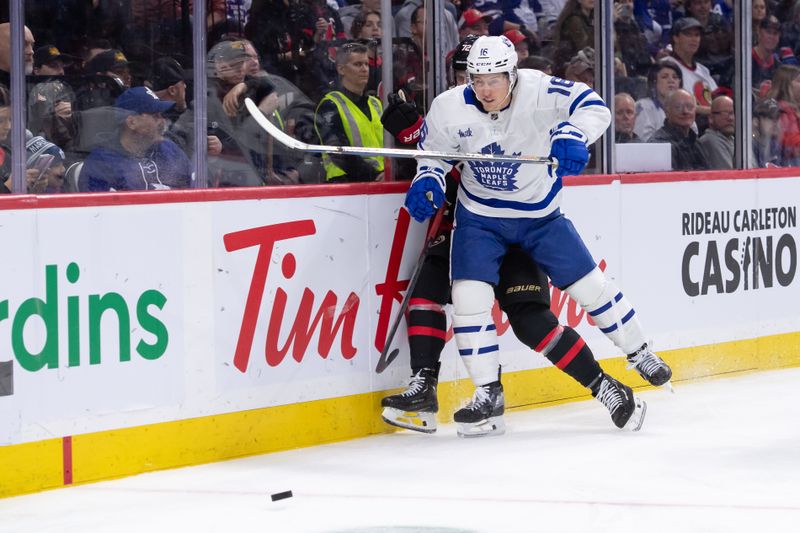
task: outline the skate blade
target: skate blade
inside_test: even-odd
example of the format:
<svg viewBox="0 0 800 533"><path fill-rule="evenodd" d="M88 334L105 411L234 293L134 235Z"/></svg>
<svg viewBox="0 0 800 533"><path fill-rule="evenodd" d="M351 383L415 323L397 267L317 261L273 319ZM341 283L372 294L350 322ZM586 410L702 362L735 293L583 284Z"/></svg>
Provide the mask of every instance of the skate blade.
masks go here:
<svg viewBox="0 0 800 533"><path fill-rule="evenodd" d="M634 411L629 419L622 429L626 431L636 432L640 430L643 424L647 409L647 403L635 396L635 407Z"/></svg>
<svg viewBox="0 0 800 533"><path fill-rule="evenodd" d="M487 436L502 435L505 433L505 425L502 416L495 416L477 423L457 423L457 436L463 438L471 438Z"/></svg>
<svg viewBox="0 0 800 533"><path fill-rule="evenodd" d="M675 391L671 383L671 381L668 381L662 385L663 388L667 390L674 395Z"/></svg>
<svg viewBox="0 0 800 533"><path fill-rule="evenodd" d="M437 424L435 413L427 412L403 411L395 408L387 407L383 409L382 418L387 424L398 427L428 434L432 434L436 432Z"/></svg>

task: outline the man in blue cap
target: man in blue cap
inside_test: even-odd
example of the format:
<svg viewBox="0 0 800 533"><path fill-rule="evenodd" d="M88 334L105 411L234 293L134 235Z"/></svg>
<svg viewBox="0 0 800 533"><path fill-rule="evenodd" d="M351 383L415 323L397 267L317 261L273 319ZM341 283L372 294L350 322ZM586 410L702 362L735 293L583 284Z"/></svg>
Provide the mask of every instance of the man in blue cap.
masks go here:
<svg viewBox="0 0 800 533"><path fill-rule="evenodd" d="M148 87L135 87L126 90L116 99L115 106L122 116L118 136L105 145L92 150L85 162L80 174L79 187L80 191L158 190L178 188L188 188L191 184L191 165L185 153L173 142L163 137L167 124L162 114L173 107L176 103L162 100Z"/></svg>

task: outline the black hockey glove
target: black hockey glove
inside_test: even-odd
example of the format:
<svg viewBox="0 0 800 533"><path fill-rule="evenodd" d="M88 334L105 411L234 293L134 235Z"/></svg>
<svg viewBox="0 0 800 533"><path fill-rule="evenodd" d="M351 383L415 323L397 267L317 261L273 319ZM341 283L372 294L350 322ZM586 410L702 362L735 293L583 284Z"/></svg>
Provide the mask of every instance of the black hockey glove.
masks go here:
<svg viewBox="0 0 800 533"><path fill-rule="evenodd" d="M413 145L418 143L423 120L414 104L410 102L405 101L396 94L390 94L388 98L388 104L381 117L381 121L385 129L394 136L399 143L406 145Z"/></svg>

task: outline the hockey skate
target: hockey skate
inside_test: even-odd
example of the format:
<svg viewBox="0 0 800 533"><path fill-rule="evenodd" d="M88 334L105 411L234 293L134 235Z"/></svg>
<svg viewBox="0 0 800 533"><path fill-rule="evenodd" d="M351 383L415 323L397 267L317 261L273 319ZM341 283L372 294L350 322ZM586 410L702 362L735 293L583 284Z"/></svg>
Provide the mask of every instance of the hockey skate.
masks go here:
<svg viewBox="0 0 800 533"><path fill-rule="evenodd" d="M597 383L591 387L592 395L598 400L609 410L613 422L618 428L631 431L639 431L643 423L647 407L646 402L635 396L631 388L619 382L610 376L604 373L595 380Z"/></svg>
<svg viewBox="0 0 800 533"><path fill-rule="evenodd" d="M457 436L468 438L489 435L501 435L505 433L505 425L502 417L504 413L504 397L503 388L500 382L477 387L470 403L454 413L454 420L457 424Z"/></svg>
<svg viewBox="0 0 800 533"><path fill-rule="evenodd" d="M650 349L647 342L635 352L627 356L628 365L627 369L633 369L646 381L655 386L664 386L672 392L674 391L670 382L672 375L672 371L670 367Z"/></svg>
<svg viewBox="0 0 800 533"><path fill-rule="evenodd" d="M408 388L402 393L385 397L381 402L383 408L382 419L388 424L399 427L429 434L435 433L437 427L436 414L438 410L438 403L436 390L438 379L438 369L422 368L411 378Z"/></svg>

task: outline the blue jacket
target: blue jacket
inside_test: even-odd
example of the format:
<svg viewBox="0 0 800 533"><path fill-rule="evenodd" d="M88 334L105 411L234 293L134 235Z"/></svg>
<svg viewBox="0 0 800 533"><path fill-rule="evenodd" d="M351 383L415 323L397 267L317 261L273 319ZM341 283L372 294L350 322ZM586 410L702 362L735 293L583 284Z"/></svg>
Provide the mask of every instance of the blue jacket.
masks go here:
<svg viewBox="0 0 800 533"><path fill-rule="evenodd" d="M151 147L148 153L141 157L135 156L126 151L117 140L112 144L96 148L91 152L85 161L79 176L79 191L140 190L159 190L190 187L192 179L191 165L185 153L172 141L165 139Z"/></svg>

